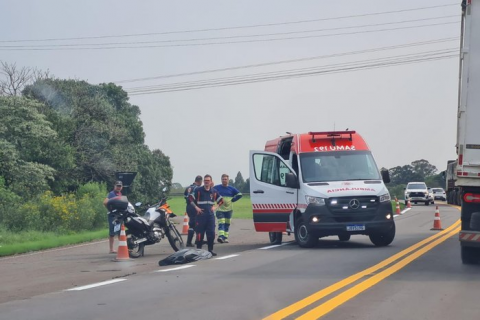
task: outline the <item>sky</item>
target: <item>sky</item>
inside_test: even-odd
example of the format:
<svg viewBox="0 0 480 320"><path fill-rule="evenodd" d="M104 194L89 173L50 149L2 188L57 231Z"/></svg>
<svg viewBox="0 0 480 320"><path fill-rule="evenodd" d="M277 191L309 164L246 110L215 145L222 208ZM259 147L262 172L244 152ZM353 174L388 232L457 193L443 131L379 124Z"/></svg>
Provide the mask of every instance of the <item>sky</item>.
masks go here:
<svg viewBox="0 0 480 320"><path fill-rule="evenodd" d="M56 78L85 80L92 84L114 82L129 92L130 102L140 107L146 142L150 149L159 149L170 158L174 173L173 180L185 186L193 182L196 175L211 174L217 184L224 172L234 179L239 171L246 180L249 176L249 150L263 150L265 142L289 132L300 133L312 131L355 130L363 136L373 153L379 167L391 168L406 165L416 160L425 159L442 171L450 159L455 159L460 24L461 16L460 0L354 0L332 1L320 0L166 1L155 0L129 1L0 0L0 61L50 71Z"/></svg>

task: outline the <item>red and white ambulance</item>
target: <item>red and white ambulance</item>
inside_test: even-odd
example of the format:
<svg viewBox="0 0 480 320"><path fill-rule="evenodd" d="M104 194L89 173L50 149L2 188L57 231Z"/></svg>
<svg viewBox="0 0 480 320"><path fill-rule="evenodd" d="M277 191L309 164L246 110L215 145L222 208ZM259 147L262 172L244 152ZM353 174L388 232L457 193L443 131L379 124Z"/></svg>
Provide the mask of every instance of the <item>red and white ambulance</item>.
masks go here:
<svg viewBox="0 0 480 320"><path fill-rule="evenodd" d="M320 237L337 236L340 241L348 241L351 235L368 235L375 246L388 246L395 238L395 226L389 192L384 184L390 181L388 170L379 171L372 154L363 138L354 131L334 131L332 132L310 132L302 134L291 134L266 142L265 151L250 151L250 189L255 229L259 232L269 232L271 244L281 244L283 232L294 233L296 242L302 247L314 247Z"/></svg>

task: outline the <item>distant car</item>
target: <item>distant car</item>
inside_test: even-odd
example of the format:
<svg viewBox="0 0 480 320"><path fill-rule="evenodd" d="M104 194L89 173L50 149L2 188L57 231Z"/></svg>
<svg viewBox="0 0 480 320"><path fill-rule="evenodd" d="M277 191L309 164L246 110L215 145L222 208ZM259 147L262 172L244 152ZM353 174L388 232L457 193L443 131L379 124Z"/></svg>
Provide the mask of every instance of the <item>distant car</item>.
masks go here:
<svg viewBox="0 0 480 320"><path fill-rule="evenodd" d="M434 201L433 197L430 196L427 186L425 182L409 182L406 187L405 190L405 201L409 200L411 204L412 203L417 204L418 202L422 202L426 205L428 205Z"/></svg>
<svg viewBox="0 0 480 320"><path fill-rule="evenodd" d="M435 204L434 203L435 198L434 200L434 194L432 188L429 188L427 189L429 194L429 199L431 200L431 204Z"/></svg>
<svg viewBox="0 0 480 320"><path fill-rule="evenodd" d="M433 194L434 201L435 200L441 200L446 201L446 193L444 189L442 188L432 188Z"/></svg>

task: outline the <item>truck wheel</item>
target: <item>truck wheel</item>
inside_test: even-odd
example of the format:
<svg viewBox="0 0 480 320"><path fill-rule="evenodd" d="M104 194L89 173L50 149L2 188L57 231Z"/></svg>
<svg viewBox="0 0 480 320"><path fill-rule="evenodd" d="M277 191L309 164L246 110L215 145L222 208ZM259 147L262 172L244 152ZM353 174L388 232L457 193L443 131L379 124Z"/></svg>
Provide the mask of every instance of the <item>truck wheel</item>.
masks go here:
<svg viewBox="0 0 480 320"><path fill-rule="evenodd" d="M308 229L306 224L304 223L302 218L300 218L296 221L295 228L295 239L299 246L303 248L310 248L314 246L318 243L318 237L308 232Z"/></svg>
<svg viewBox="0 0 480 320"><path fill-rule="evenodd" d="M349 241L351 237L351 235L347 234L343 234L345 235L339 235L338 237L340 241Z"/></svg>
<svg viewBox="0 0 480 320"><path fill-rule="evenodd" d="M428 206L430 203L430 201L425 201L425 205Z"/></svg>
<svg viewBox="0 0 480 320"><path fill-rule="evenodd" d="M396 228L395 230L395 224L393 224L392 228L386 232L370 234L369 237L371 241L374 245L378 247L390 245L389 244L394 240Z"/></svg>
<svg viewBox="0 0 480 320"><path fill-rule="evenodd" d="M462 263L465 264L476 264L479 262L480 254L480 248L470 247L461 246L461 255Z"/></svg>
<svg viewBox="0 0 480 320"><path fill-rule="evenodd" d="M470 229L474 231L480 231L480 212L473 212L471 215L470 225Z"/></svg>
<svg viewBox="0 0 480 320"><path fill-rule="evenodd" d="M281 232L269 232L269 235L270 243L274 245L280 244L282 243L282 239L283 233Z"/></svg>

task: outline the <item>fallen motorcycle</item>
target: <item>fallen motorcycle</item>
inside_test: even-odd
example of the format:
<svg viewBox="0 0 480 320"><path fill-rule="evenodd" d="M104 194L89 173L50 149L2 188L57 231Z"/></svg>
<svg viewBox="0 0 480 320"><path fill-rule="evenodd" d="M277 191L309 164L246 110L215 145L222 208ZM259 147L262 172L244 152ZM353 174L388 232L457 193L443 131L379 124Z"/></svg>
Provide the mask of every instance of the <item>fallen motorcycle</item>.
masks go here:
<svg viewBox="0 0 480 320"><path fill-rule="evenodd" d="M167 238L174 251L177 251L185 247L182 237L171 220L175 215L170 208L165 197L160 200L157 204L149 207L143 217L136 213L135 209L125 196L121 196L110 199L106 204L110 214L116 215L113 223L115 224L115 231L119 230L122 222L126 228L127 244L130 258L137 258L144 255L144 246L159 243L162 239ZM137 203L136 206L140 207L142 203Z"/></svg>

